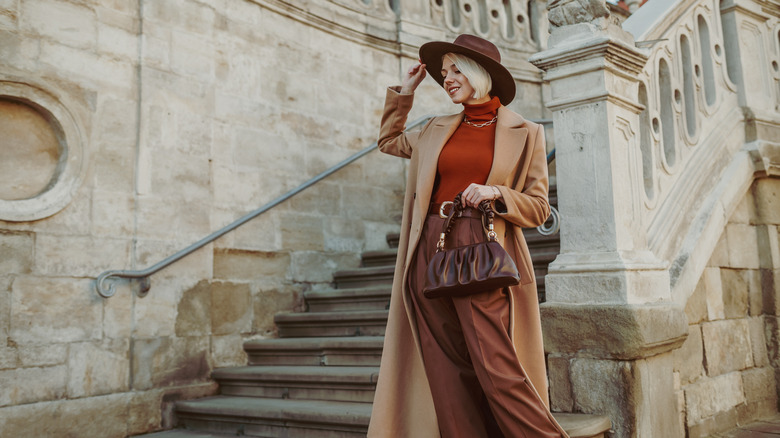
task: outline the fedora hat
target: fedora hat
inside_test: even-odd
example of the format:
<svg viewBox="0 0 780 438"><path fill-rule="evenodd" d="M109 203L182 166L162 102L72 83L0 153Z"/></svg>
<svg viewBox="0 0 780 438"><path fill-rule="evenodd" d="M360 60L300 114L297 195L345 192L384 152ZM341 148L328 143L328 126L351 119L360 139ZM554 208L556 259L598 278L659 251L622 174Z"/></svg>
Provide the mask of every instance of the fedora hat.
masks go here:
<svg viewBox="0 0 780 438"><path fill-rule="evenodd" d="M442 86L444 79L441 75L442 56L450 52L464 55L472 59L482 66L490 74L492 81L491 95L497 96L503 105L507 105L515 98L515 83L511 74L501 63L501 57L497 47L492 43L482 38L467 34L461 34L452 43L440 41L429 42L422 45L419 51L420 60L426 65L427 72Z"/></svg>

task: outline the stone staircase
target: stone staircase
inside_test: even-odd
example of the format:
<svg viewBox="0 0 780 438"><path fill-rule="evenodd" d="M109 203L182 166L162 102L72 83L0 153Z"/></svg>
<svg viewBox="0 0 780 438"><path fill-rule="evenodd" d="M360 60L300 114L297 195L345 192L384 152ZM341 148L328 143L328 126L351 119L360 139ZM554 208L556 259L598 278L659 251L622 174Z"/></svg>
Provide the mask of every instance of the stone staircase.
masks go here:
<svg viewBox="0 0 780 438"><path fill-rule="evenodd" d="M249 360L249 366L214 370L212 376L220 385L220 395L203 399L177 402L175 410L179 429L143 435L147 438L199 438L233 436L330 438L365 437L378 374L398 240L398 235L389 235L388 249L363 253L361 268L335 272L333 289L305 293L307 312L278 314L275 319L280 338L249 341L244 344ZM611 426L606 417L572 414L555 414L562 425L574 437L602 437ZM545 274L557 237L545 238L532 230L528 236L538 263L535 267L537 276Z"/></svg>

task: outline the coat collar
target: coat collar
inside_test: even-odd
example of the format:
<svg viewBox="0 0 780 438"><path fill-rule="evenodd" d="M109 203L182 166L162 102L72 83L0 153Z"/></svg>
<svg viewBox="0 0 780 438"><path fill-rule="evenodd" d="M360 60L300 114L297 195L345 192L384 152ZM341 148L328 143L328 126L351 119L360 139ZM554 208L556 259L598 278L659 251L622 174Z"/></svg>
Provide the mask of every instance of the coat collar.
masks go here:
<svg viewBox="0 0 780 438"><path fill-rule="evenodd" d="M496 126L496 133L492 166L486 184L501 184L515 168L518 160L524 148L528 131L523 117L501 105L498 110ZM427 211L431 197L436 175L436 170L440 153L444 146L463 120L464 112L436 118L431 128L431 147L422 149L418 174L416 206L420 212ZM425 214L422 212L419 219L424 219Z"/></svg>

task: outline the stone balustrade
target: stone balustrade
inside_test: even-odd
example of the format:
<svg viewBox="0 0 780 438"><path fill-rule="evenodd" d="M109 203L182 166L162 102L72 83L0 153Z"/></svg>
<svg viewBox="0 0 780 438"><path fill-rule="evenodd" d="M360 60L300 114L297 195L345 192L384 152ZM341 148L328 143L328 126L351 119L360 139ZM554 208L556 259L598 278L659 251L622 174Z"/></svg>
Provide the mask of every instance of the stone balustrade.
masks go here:
<svg viewBox="0 0 780 438"><path fill-rule="evenodd" d="M777 219L761 212L774 202L777 169L780 128L777 64L780 52L779 25L780 10L775 3L749 0L724 1L662 0L647 3L620 26L602 14L604 1L559 2L549 15L556 20L547 49L532 58L550 84L549 109L553 111L556 138L559 206L562 215L561 254L551 265L546 281L548 302L542 306L553 409L606 414L613 420L615 436L705 436L775 411L777 392L748 389L776 385L771 367L777 336L776 300L780 257L777 248ZM707 390L723 383L732 385L714 397Z"/></svg>

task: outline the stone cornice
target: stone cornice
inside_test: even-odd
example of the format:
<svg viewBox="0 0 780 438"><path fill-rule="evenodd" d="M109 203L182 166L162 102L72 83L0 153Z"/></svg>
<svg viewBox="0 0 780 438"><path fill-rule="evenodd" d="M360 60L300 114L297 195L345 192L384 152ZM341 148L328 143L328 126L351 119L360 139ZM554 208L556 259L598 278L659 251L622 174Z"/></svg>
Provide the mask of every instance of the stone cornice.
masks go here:
<svg viewBox="0 0 780 438"><path fill-rule="evenodd" d="M309 9L303 9L283 0L251 0L262 7L330 34L386 52L394 54L400 53L400 47L398 42L395 21L390 25L386 25L389 17L372 17L367 21L367 15L329 2L327 10L324 5L320 8L324 11L329 10L329 14L319 14L311 11L317 10L316 1L311 2ZM371 21L377 22L375 26Z"/></svg>
<svg viewBox="0 0 780 438"><path fill-rule="evenodd" d="M575 354L580 357L589 357L598 359L631 360L646 358L674 350L680 347L687 337L688 331L688 319L682 307L669 303L646 305L609 304L593 305L571 304L548 302L540 306L542 318L545 351L550 352Z"/></svg>
<svg viewBox="0 0 780 438"><path fill-rule="evenodd" d="M630 75L635 76L639 75L644 68L647 61L647 56L625 42L606 35L599 35L583 40L578 40L565 43L534 55L528 60L539 68L548 72L554 69L596 59L604 59L604 66L610 65Z"/></svg>

